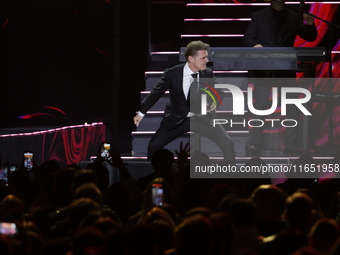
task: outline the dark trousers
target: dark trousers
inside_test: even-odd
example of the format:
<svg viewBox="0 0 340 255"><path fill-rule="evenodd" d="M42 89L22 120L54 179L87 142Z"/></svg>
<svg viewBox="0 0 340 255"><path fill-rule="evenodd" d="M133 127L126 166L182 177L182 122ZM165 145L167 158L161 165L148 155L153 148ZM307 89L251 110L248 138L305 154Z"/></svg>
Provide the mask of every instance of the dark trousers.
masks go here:
<svg viewBox="0 0 340 255"><path fill-rule="evenodd" d="M180 136L190 131L197 133L210 139L216 143L220 148L223 153L224 159L226 161L235 161L234 143L221 125L217 125L214 127L209 124L209 120L207 118L194 116L194 117L187 118L180 124L174 128L166 125L162 123L157 131L150 141L148 147L148 159L151 160L154 153L158 150L164 148L167 144L171 142Z"/></svg>
<svg viewBox="0 0 340 255"><path fill-rule="evenodd" d="M294 87L296 86L295 77L295 73L290 71L262 71L264 72L257 71L255 78L261 77L261 79L254 79L253 100L256 100L253 104L255 109L260 110L265 110L271 107L271 102L270 98L272 90L272 87L278 87L278 106L282 105L281 104L281 96L280 91L282 87ZM299 131L299 124L295 127L287 127L285 133L285 150L297 150L298 145ZM257 147L261 147L262 143L263 127L254 127L249 129L249 135L247 144L248 146L253 145ZM291 119L298 120L300 116L300 110L294 105L288 104L287 106L285 119ZM269 116L257 116L250 114L250 118L262 119L262 121ZM288 94L287 97L290 98L296 98L299 96L295 93L293 94ZM271 77L269 78L263 78L264 77Z"/></svg>

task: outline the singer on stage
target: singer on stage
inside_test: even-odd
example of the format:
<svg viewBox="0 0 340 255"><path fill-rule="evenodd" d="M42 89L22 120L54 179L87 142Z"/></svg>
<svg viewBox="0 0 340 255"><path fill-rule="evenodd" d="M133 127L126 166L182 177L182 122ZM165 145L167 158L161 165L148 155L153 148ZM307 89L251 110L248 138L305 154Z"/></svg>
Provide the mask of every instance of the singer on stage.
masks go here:
<svg viewBox="0 0 340 255"><path fill-rule="evenodd" d="M148 159L151 160L154 153L182 135L190 131L203 135L216 143L222 149L224 160L234 163L235 159L234 143L221 125L214 127L209 123L212 119L219 104L218 99L216 102L210 101L207 105L207 115L200 114L201 100L201 95L202 91L212 90L210 94L216 92L222 98L223 94L211 89L215 81L213 73L211 69L207 68L208 58L208 51L209 45L200 41L193 41L188 44L184 53L186 60L186 64L180 64L165 70L158 84L154 87L148 97L142 103L139 111L134 118L134 123L138 126L147 112L159 99L169 89L169 100L165 108L164 116L158 129L150 141L148 147ZM210 85L204 83L208 80L211 81ZM193 82L194 75L196 82Z"/></svg>
<svg viewBox="0 0 340 255"><path fill-rule="evenodd" d="M308 41L314 41L317 37L318 32L314 24L314 18L304 12L302 16L298 11L289 10L285 4L285 0L271 0L270 6L253 13L251 21L243 37L243 44L247 47L293 47L295 39L297 35ZM253 99L255 100L254 107L259 110L264 110L270 107L270 95L273 84L265 83L258 84L254 83ZM262 147L262 127L250 128L246 151L247 156L259 155ZM253 71L249 70L249 76L256 78L281 78L296 77L295 71L285 70L259 70ZM298 127L286 128L285 137L285 154L292 155L298 154ZM287 119L297 119L299 115L298 109L294 106L287 108ZM278 87L276 83L274 87ZM293 87L291 83L289 87ZM255 116L258 118L262 116Z"/></svg>

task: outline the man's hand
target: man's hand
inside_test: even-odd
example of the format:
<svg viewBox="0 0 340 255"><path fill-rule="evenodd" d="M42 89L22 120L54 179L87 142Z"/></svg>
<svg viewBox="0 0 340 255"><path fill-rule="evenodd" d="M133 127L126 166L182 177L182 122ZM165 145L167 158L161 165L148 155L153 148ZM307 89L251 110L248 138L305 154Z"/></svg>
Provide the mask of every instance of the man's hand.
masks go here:
<svg viewBox="0 0 340 255"><path fill-rule="evenodd" d="M143 118L143 117L137 114L134 118L134 123L138 128L139 124Z"/></svg>
<svg viewBox="0 0 340 255"><path fill-rule="evenodd" d="M177 154L178 162L178 169L180 170L184 170L184 167L187 160L190 155L190 144L188 143L184 146L183 147L183 143L181 140L180 145L180 150L175 150L176 156Z"/></svg>
<svg viewBox="0 0 340 255"><path fill-rule="evenodd" d="M260 44L257 44L252 47L264 47Z"/></svg>
<svg viewBox="0 0 340 255"><path fill-rule="evenodd" d="M314 21L314 17L311 16L311 15L304 13L303 16L303 18L307 25L313 25Z"/></svg>
<svg viewBox="0 0 340 255"><path fill-rule="evenodd" d="M207 112L212 113L216 112L217 107L216 104L212 103L213 104L208 105L210 104L207 104Z"/></svg>

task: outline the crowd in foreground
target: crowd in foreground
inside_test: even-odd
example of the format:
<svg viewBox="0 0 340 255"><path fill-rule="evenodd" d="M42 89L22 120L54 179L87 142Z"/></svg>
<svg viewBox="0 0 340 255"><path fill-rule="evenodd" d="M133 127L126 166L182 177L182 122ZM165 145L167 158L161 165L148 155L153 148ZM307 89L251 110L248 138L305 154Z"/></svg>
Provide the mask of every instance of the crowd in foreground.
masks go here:
<svg viewBox="0 0 340 255"><path fill-rule="evenodd" d="M293 178L273 186L271 178L229 179L191 179L189 171L188 149L181 146L175 162L173 153L165 149L157 152L149 165L154 172L137 180L132 177L117 151L111 151L112 157L111 165L119 172L120 180L110 184L108 170L100 157L84 169L77 165L60 166L57 162L51 160L33 168L32 173L21 168L10 175L8 185L2 184L0 190L0 222L13 224L1 224L0 237L0 251L1 255L42 254L69 255L104 255L108 254L137 255L249 255L282 254L305 255L340 254L340 180L335 178L321 180ZM154 186L162 187L163 193L161 197L162 203L156 207L152 198ZM258 164L259 158L253 158L246 164ZM202 153L195 156L210 161L208 157Z"/></svg>

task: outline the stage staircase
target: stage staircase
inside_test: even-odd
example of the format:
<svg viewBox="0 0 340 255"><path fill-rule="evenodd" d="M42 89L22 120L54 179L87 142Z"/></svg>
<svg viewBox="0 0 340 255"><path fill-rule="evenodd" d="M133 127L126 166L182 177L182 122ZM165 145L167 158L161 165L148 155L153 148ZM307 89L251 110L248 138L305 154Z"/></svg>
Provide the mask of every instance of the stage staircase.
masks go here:
<svg viewBox="0 0 340 255"><path fill-rule="evenodd" d="M209 44L213 47L241 47L242 37L250 21L252 13L269 5L269 3L224 3L170 2L159 2L151 2L150 9L150 42L148 70L145 71L145 90L141 92L141 100L147 96L159 80L164 70L179 63L179 50L193 40L201 40ZM150 109L137 129L132 134L133 158L144 162L146 158L148 142L159 126L168 97L166 92L159 101ZM298 157L288 157L283 155L283 144L279 141L283 141L283 131L266 135L264 143L267 147L263 151L262 158L273 164L289 164ZM248 136L248 129L240 126L234 128L226 127L226 131L234 142L237 162L238 165L242 165L251 158L245 156L245 147ZM213 70L218 82L235 79L245 96L247 87L241 82L247 75L247 71L229 71ZM201 137L201 151L205 152L213 159L222 160L222 154L219 148L208 139ZM228 91L222 105L218 110L218 115L223 119L232 118L232 96ZM185 134L165 147L174 153L179 149L180 142L189 143L189 134ZM130 166L137 176L141 174L138 169ZM298 6L300 2L293 2L289 4Z"/></svg>
<svg viewBox="0 0 340 255"><path fill-rule="evenodd" d="M179 51L180 47L185 47L191 40L201 40L208 43L213 47L238 47L242 46L241 41L244 33L249 23L252 12L264 8L268 3L255 4L251 3L238 4L234 3L226 4L213 4L170 2L157 2L151 3L151 36L150 51L150 56L148 69L145 73L145 91L141 91L141 99L145 98L160 79L164 69L171 67L179 63ZM168 99L168 93L166 93L146 115L138 128L132 135L133 152L136 157L145 157L147 153L147 145L150 139L158 127L162 117L165 105ZM239 125L232 128L229 125L226 129L235 144L236 157L245 157L245 146L247 141L248 131L246 127ZM247 74L247 71L216 71L214 73L217 79L218 83L227 83L238 85L246 95L247 85L241 82ZM223 105L218 110L218 117L222 119L230 119L232 116L232 97L230 92L226 92L226 96L223 101ZM202 151L207 153L212 157L221 157L222 153L218 147L208 139L202 137L202 147ZM178 150L180 141L185 143L189 142L189 134L186 134L166 146L170 151ZM164 17L153 17L152 14L164 13L167 9L169 14ZM161 34L165 33L163 40L168 39L171 32L174 39L171 41L162 41ZM173 24L168 20L175 11L179 16L172 16L174 20ZM236 121L244 119L247 115L234 119ZM275 154L280 153L277 148L273 148ZM175 23L177 29L173 33L173 27ZM158 34L155 36L152 35L154 33Z"/></svg>

